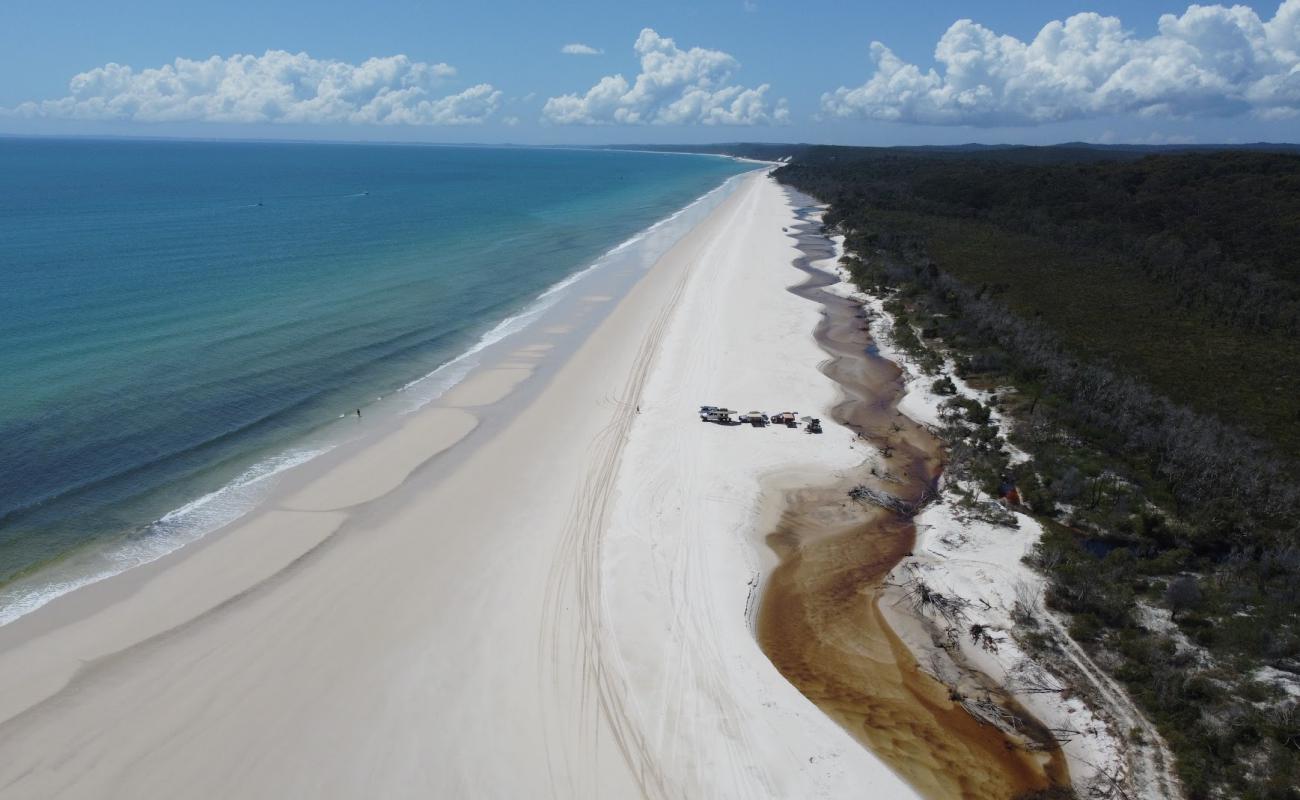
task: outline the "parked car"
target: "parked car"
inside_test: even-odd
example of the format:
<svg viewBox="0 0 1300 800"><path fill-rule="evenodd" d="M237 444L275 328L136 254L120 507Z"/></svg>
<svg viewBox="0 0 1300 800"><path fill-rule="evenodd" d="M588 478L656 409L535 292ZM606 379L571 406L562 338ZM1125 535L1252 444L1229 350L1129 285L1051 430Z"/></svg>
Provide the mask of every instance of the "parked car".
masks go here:
<svg viewBox="0 0 1300 800"><path fill-rule="evenodd" d="M701 421L723 424L730 423L732 412L728 409L712 406L701 406L699 414Z"/></svg>

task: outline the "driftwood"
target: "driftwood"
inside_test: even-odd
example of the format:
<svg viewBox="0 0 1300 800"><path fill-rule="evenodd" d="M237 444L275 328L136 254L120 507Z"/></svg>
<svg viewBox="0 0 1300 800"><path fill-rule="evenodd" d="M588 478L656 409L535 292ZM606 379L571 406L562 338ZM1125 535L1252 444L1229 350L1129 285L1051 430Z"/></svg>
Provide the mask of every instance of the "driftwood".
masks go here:
<svg viewBox="0 0 1300 800"><path fill-rule="evenodd" d="M1019 661L1009 670L1005 683L1007 690L1019 694L1060 694L1066 691L1066 687L1059 682L1031 659L1025 657Z"/></svg>
<svg viewBox="0 0 1300 800"><path fill-rule="evenodd" d="M1001 639L995 635L992 629L985 625L978 623L973 623L968 630L972 643L991 653L996 653Z"/></svg>
<svg viewBox="0 0 1300 800"><path fill-rule="evenodd" d="M1009 734L1023 734L1024 720L999 704L989 694L980 699L958 695L951 698L976 720L997 728ZM1040 742L1035 736L1023 736L1020 744L1025 750L1036 751L1053 750L1071 741L1081 733L1067 728L1045 728L1048 739Z"/></svg>
<svg viewBox="0 0 1300 800"><path fill-rule="evenodd" d="M917 510L916 505L910 502L886 492L873 489L864 485L858 485L849 491L849 496L856 501L873 504L890 510L902 516L912 516Z"/></svg>
<svg viewBox="0 0 1300 800"><path fill-rule="evenodd" d="M961 698L960 704L971 716L984 723L1010 733L1017 733L1021 731L1022 720L1017 716L1001 706L986 695L983 699L965 697Z"/></svg>
<svg viewBox="0 0 1300 800"><path fill-rule="evenodd" d="M1082 763L1094 768L1095 774L1086 791L1086 796L1100 800L1107 800L1118 797L1122 800L1132 800L1132 796L1124 789L1128 781L1121 768L1117 766L1112 771L1098 766L1088 761L1081 759Z"/></svg>
<svg viewBox="0 0 1300 800"><path fill-rule="evenodd" d="M912 502L883 491L877 490L864 485L858 485L848 492L849 497L855 501L872 504L885 508L905 517L913 516L933 498L933 492L927 489L918 501Z"/></svg>
<svg viewBox="0 0 1300 800"><path fill-rule="evenodd" d="M959 596L950 596L934 591L920 578L916 578L904 585L906 589L906 598L910 601L914 611L920 614L936 614L955 626L965 621L965 609L970 603Z"/></svg>

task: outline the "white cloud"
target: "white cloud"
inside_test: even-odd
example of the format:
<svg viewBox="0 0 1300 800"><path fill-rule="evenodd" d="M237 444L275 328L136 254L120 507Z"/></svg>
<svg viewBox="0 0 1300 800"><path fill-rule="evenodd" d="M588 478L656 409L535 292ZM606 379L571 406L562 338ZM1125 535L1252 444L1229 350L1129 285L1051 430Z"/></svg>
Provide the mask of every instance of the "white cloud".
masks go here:
<svg viewBox="0 0 1300 800"><path fill-rule="evenodd" d="M272 50L260 55L214 56L202 61L179 58L163 67L138 70L112 62L72 77L68 97L22 104L6 113L17 116L152 122L196 121L246 123L329 123L427 125L458 125L480 123L498 110L502 93L487 83L472 86L458 93L442 96L436 87L457 73L449 64L413 61L404 55L368 59L361 64L315 59L306 54Z"/></svg>
<svg viewBox="0 0 1300 800"><path fill-rule="evenodd" d="M543 110L543 120L555 124L660 124L749 125L788 122L789 113L782 99L772 111L765 96L770 87L766 84L751 88L729 84L740 63L725 52L695 48L681 51L672 39L659 36L653 29L641 30L635 45L641 71L631 83L620 74L603 77L583 95L571 94L548 98Z"/></svg>
<svg viewBox="0 0 1300 800"><path fill-rule="evenodd" d="M1156 35L1143 39L1124 29L1119 19L1086 12L1046 24L1030 43L1000 34L968 19L956 21L939 40L934 53L939 69L924 70L901 59L879 41L870 46L876 70L865 84L824 94L820 100L823 117L859 118L942 125L1030 125L1113 114L1184 117L1229 116L1250 112L1264 119L1293 116L1300 105L1300 0L1284 0L1272 20L1264 21L1248 6L1192 5L1181 15L1161 15Z"/></svg>
<svg viewBox="0 0 1300 800"><path fill-rule="evenodd" d="M565 44L561 49L561 53L571 55L602 55L604 51L586 44L580 43Z"/></svg>
<svg viewBox="0 0 1300 800"><path fill-rule="evenodd" d="M1154 131L1143 137L1123 136L1109 129L1098 136L1089 140L1093 143L1100 144L1128 144L1151 145L1188 145L1196 142L1196 136L1184 134L1166 134L1159 131Z"/></svg>

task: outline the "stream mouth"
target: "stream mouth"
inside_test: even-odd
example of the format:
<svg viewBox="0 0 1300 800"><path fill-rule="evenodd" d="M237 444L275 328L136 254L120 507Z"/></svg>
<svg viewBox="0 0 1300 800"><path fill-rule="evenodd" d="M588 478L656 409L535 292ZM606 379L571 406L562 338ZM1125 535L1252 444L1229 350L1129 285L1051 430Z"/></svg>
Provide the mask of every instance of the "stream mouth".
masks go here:
<svg viewBox="0 0 1300 800"><path fill-rule="evenodd" d="M1049 733L1020 707L1011 709L1023 723L1019 737L979 721L960 705L949 688L926 672L885 620L879 606L889 572L914 549L913 516L850 500L849 491L858 485L889 494L915 509L934 494L943 466L942 444L933 434L897 411L905 389L899 367L880 356L868 332L868 320L860 305L824 290L840 279L813 264L835 256L834 244L821 232L820 208L810 199L792 192L799 221L791 230L801 254L793 264L809 277L788 291L824 307L814 337L831 358L820 369L840 386L843 396L830 415L872 445L880 453L842 477L810 488L786 488L774 479L763 487L769 503L779 503L776 528L765 539L780 559L761 596L756 628L759 644L778 670L801 692L927 798L1006 798L1056 785L1069 786L1068 768Z"/></svg>

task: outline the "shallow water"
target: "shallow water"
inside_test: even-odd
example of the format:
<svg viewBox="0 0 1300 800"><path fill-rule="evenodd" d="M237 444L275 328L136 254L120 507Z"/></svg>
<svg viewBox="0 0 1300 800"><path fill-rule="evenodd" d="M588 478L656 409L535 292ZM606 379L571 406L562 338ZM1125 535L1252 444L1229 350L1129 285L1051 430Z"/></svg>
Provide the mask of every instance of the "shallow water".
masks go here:
<svg viewBox="0 0 1300 800"><path fill-rule="evenodd" d="M359 409L400 391L408 408L435 396L464 374L457 356L530 321L538 296L747 166L716 158L616 152L399 146L0 139L0 282L0 376L0 583L110 542L121 567L148 560L168 545L235 518L265 493L266 478L334 446Z"/></svg>
<svg viewBox="0 0 1300 800"><path fill-rule="evenodd" d="M803 257L797 262L811 277L791 292L824 305L827 312L815 336L832 357L822 370L845 391L846 398L832 411L836 420L893 454L877 463L875 474L867 464L842 480L782 494L780 523L767 540L781 560L766 584L757 626L760 645L779 670L804 694L928 798L1004 798L1069 780L1061 753L1032 752L991 726L982 724L951 699L947 688L921 669L910 651L890 628L879 608L885 577L913 547L916 532L910 519L877 507L866 508L847 499L848 490L861 482L911 502L920 501L935 485L942 466L940 443L929 432L896 411L902 388L899 369L870 346L865 323L854 305L820 289L838 280L809 263L834 255L828 240L808 221L796 228ZM805 207L800 216L809 221L815 209Z"/></svg>

